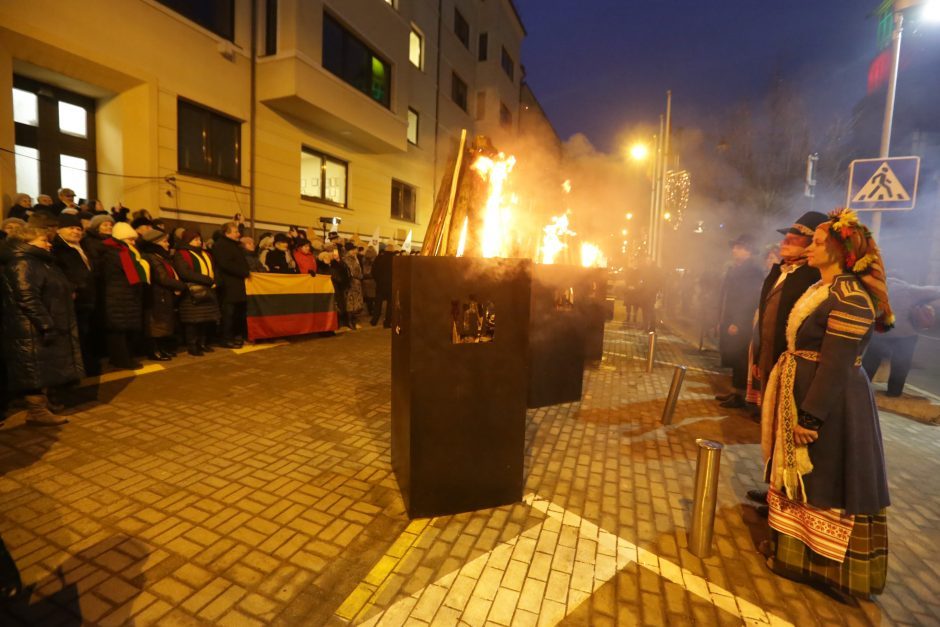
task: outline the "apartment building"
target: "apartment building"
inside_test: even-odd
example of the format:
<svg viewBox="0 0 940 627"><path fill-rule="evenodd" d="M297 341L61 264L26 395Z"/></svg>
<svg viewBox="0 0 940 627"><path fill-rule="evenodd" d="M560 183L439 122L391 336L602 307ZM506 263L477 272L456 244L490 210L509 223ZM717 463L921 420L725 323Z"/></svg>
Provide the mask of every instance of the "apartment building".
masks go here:
<svg viewBox="0 0 940 627"><path fill-rule="evenodd" d="M522 74L519 58L525 29L510 0L5 0L0 6L0 151L0 195L6 208L15 192L54 194L59 186L73 187L81 198L98 198L108 207L146 208L168 220L209 229L239 212L260 230L285 230L288 225L319 229L321 218L339 217L341 232L368 237L379 227L382 237L402 239L410 229L420 242L450 150L461 129L491 136L497 144L518 131Z"/></svg>

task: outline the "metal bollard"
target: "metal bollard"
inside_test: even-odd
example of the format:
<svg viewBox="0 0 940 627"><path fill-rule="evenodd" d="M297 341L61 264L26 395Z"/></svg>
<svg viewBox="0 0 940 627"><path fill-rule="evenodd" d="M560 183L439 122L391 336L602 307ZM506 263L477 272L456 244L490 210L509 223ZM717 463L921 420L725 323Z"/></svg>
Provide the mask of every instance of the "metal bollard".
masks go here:
<svg viewBox="0 0 940 627"><path fill-rule="evenodd" d="M675 366L674 374L662 416L662 424L667 425L671 424L676 407L678 399L687 369L685 366Z"/></svg>
<svg viewBox="0 0 940 627"><path fill-rule="evenodd" d="M692 554L702 558L707 558L711 555L715 512L717 501L717 491L722 443L698 438L695 443L699 446L695 484L695 489L691 529L689 536L689 549Z"/></svg>
<svg viewBox="0 0 940 627"><path fill-rule="evenodd" d="M653 370L655 358L656 335L656 331L649 331L649 338L648 353L646 371L647 373L651 373Z"/></svg>

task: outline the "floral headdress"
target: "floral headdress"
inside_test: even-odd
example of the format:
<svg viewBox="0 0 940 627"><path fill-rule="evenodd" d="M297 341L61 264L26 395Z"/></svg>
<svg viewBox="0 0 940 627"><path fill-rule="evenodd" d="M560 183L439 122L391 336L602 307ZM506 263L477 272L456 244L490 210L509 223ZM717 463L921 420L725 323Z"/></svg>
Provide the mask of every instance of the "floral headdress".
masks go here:
<svg viewBox="0 0 940 627"><path fill-rule="evenodd" d="M829 213L828 231L842 255L845 268L859 277L874 301L877 310L876 327L878 331L885 332L894 326L895 318L889 303L884 264L881 254L868 227L860 222L857 213L845 208L839 208Z"/></svg>

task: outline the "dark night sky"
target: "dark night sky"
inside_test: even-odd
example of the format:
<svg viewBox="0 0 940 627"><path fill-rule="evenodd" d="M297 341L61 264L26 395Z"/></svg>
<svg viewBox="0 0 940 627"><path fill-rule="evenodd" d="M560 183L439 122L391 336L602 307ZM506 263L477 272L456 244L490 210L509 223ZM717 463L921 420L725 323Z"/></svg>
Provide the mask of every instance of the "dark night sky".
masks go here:
<svg viewBox="0 0 940 627"><path fill-rule="evenodd" d="M847 116L866 89L867 66L876 52L876 20L867 16L877 4L875 0L649 0L515 0L529 34L523 45L523 60L529 82L563 140L581 131L600 149L612 150L617 134L638 123L658 124L658 114L665 109L665 90L673 89L676 126L705 126L730 105L762 99L775 72L792 81L803 96L815 127L823 127L836 115Z"/></svg>

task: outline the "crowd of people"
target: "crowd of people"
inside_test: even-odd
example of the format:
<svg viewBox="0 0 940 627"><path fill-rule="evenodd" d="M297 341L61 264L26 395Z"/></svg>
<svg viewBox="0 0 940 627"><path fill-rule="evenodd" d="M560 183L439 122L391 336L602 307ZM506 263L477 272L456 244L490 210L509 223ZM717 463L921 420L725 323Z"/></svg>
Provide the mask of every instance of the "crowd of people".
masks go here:
<svg viewBox="0 0 940 627"><path fill-rule="evenodd" d="M239 217L225 223L206 240L198 230L171 226L143 210L132 213L122 206L106 211L100 201L76 202L73 190L61 189L56 203L46 194L34 205L27 194L17 194L0 227L0 326L4 356L0 368L0 420L11 400L22 398L26 405L28 425L60 425L68 420L56 414L55 391L84 377L100 375L105 360L116 369L142 368L140 357L159 362L174 359L182 349L199 358L216 347L241 348L246 338L246 281L252 272L323 275L331 278L340 323L356 330L358 318L365 313L375 327L384 314L384 327L390 327L391 259L401 251L396 245L360 246L332 232L321 246L309 241L304 231L292 226L287 233L263 233L256 246Z"/></svg>

